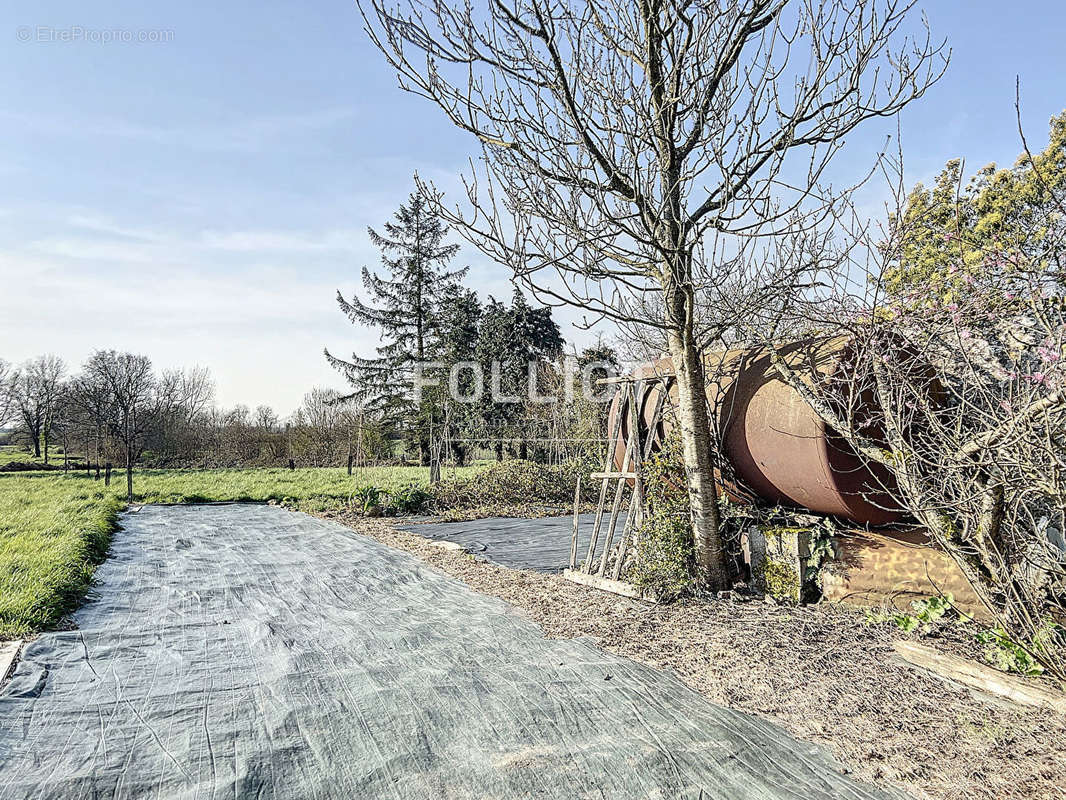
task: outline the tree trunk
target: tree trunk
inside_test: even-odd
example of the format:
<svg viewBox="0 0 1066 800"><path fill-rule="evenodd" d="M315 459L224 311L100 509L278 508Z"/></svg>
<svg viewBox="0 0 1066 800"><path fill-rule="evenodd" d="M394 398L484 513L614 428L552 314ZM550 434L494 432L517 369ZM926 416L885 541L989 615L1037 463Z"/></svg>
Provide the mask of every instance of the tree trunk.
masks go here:
<svg viewBox="0 0 1066 800"><path fill-rule="evenodd" d="M127 447L126 458L127 499L128 504L133 502L133 462L131 450Z"/></svg>
<svg viewBox="0 0 1066 800"><path fill-rule="evenodd" d="M1000 554L1000 532L1004 514L1004 491L1002 485L990 484L985 478L978 483L981 487L981 508L973 538L973 542L982 565L988 572L994 583L1001 584L1004 579L1002 558Z"/></svg>
<svg viewBox="0 0 1066 800"><path fill-rule="evenodd" d="M455 462L456 466L461 467L465 466L466 450L464 446L456 442L452 442L451 445L452 456Z"/></svg>
<svg viewBox="0 0 1066 800"><path fill-rule="evenodd" d="M713 445L703 366L700 354L690 332L669 330L669 342L678 384L678 418L688 485L690 512L699 582L711 590L728 588L730 578L724 545L721 538L717 491L714 478Z"/></svg>

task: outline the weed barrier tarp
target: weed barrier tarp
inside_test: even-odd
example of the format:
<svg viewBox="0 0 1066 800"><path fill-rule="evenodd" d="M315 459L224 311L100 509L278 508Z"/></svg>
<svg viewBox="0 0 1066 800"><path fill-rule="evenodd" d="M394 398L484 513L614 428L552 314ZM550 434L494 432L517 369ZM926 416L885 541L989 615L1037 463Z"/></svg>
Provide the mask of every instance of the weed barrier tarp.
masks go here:
<svg viewBox="0 0 1066 800"><path fill-rule="evenodd" d="M497 517L458 522L423 523L397 526L401 529L431 539L451 541L462 545L466 550L493 563L512 568L528 569L549 573L558 573L568 566L572 539L573 515L562 517L547 517L534 519L506 518ZM582 514L579 518L579 532L578 563L586 556L596 514ZM601 524L600 545L605 537L608 521L606 513ZM624 520L620 515L616 527L616 536L621 536Z"/></svg>
<svg viewBox="0 0 1066 800"><path fill-rule="evenodd" d="M793 740L772 724L710 704L669 675L602 652L585 640L550 640L502 601L481 595L409 556L333 524L271 506L149 507L125 517L91 597L76 615L77 630L46 633L27 646L11 682L0 692L0 797L9 798L505 798L844 798L885 797L846 778L823 749Z"/></svg>

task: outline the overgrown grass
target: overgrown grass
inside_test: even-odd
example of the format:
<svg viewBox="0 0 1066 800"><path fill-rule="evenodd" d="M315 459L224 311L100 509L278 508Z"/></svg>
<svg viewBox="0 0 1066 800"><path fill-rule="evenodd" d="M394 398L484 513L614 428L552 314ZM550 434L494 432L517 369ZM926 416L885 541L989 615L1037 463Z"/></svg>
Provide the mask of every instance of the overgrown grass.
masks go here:
<svg viewBox="0 0 1066 800"><path fill-rule="evenodd" d="M386 490L397 490L412 484L428 486L428 472L427 468L390 466L357 468L349 478L344 468L310 468L291 470L280 468L257 469L163 470L138 470L134 477L134 499L139 502L156 503L216 502L232 501L253 502L275 501L314 510L347 505L359 487L372 486ZM125 490L125 474L115 471L111 488L121 496ZM467 467L457 469L458 474L464 476L473 474L477 468Z"/></svg>
<svg viewBox="0 0 1066 800"><path fill-rule="evenodd" d="M25 473L0 475L0 638L18 637L51 626L78 602L88 585L95 566L106 554L117 515L124 505L113 493L90 481L63 480L62 475Z"/></svg>
<svg viewBox="0 0 1066 800"><path fill-rule="evenodd" d="M12 462L33 461L32 454L27 455L24 451L12 445L0 445L0 465Z"/></svg>
<svg viewBox="0 0 1066 800"><path fill-rule="evenodd" d="M110 488L82 473L42 472L0 473L0 639L22 636L54 626L63 614L75 607L88 585L96 565L104 558L117 522L117 514L125 506L125 475L116 469ZM134 477L135 502L176 503L235 501L254 502L275 501L310 511L348 505L358 488L367 485L397 491L411 485L428 485L428 470L416 467L374 467L357 469L350 478L344 469L284 469L136 470ZM477 466L453 470L457 478L474 474Z"/></svg>

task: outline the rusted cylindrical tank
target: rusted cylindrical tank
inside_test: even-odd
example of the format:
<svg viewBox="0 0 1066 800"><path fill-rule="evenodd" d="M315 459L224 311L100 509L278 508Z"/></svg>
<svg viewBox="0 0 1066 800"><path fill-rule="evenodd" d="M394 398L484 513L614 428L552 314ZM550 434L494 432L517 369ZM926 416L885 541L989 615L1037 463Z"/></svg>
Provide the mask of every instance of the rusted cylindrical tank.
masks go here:
<svg viewBox="0 0 1066 800"><path fill-rule="evenodd" d="M861 459L840 435L827 426L813 410L778 374L765 350L759 348L707 354L708 397L729 469L717 476L725 492L737 502L761 501L842 517L862 524L881 525L896 521L903 515L891 498L892 480L886 469ZM800 372L814 368L826 377L840 377L855 364L856 352L848 340L839 338L798 342L779 351ZM635 371L635 376L672 376L661 382L648 382L637 402L643 429L650 424L659 393L664 385L676 401L677 391L671 360L664 359ZM622 413L623 442L630 436L630 413L620 391L611 405L611 428L617 414ZM652 435L659 442L669 433L670 414L666 414ZM851 410L861 412L869 400L860 394L850 399ZM626 446L620 442L615 453L615 464L620 469ZM877 430L866 430L864 435L877 440Z"/></svg>

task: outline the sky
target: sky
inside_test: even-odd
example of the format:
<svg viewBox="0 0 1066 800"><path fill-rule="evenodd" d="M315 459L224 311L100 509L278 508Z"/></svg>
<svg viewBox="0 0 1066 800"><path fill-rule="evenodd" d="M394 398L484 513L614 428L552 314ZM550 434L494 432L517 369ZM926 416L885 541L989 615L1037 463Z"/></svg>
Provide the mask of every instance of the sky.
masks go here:
<svg viewBox="0 0 1066 800"><path fill-rule="evenodd" d="M414 171L453 191L474 147L427 102L398 90L395 77L366 39L354 4L340 0L240 0L170 3L5 0L0 18L0 357L15 363L45 352L58 354L74 369L97 347L147 353L159 367L208 366L222 406L268 404L287 415L313 385L343 387L343 380L326 364L321 350L369 355L378 343L377 332L353 326L336 308L335 293L359 290L359 269L379 263L365 228L382 224L411 191ZM1001 0L930 0L924 4L934 35L947 38L954 55L947 76L901 116L908 182L932 178L949 158L966 157L969 172L990 161L1010 163L1020 150L1014 113L1015 77L1021 78L1024 125L1032 147L1044 146L1049 117L1066 109L1065 3L1060 0L1017 0L1005 14ZM834 168L839 176L861 175L896 124L888 121L854 134ZM466 246L455 263L471 265L468 285L503 300L512 292L508 273ZM574 328L576 313L558 313L566 339L584 345L596 334ZM875 208L884 188L867 187L864 202Z"/></svg>

